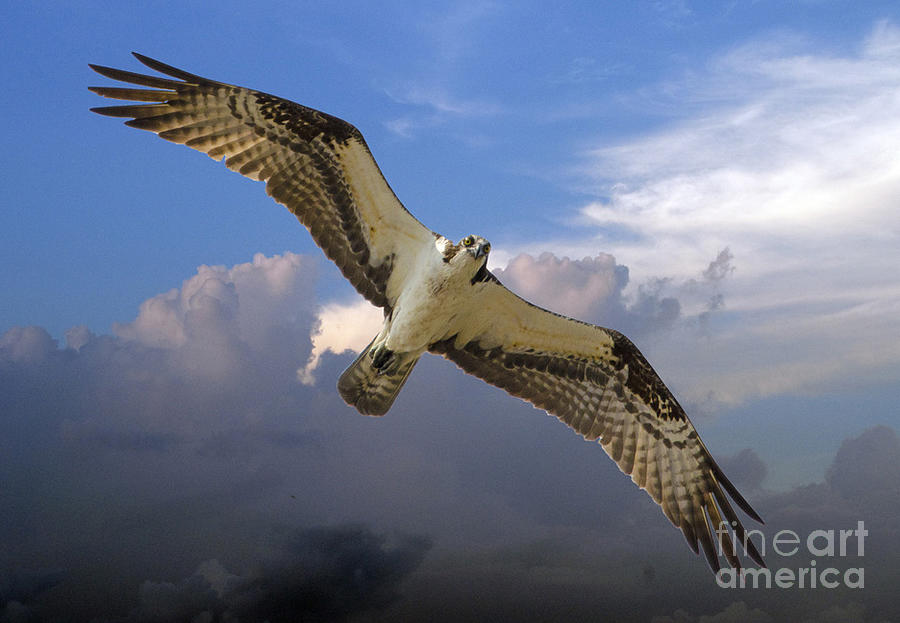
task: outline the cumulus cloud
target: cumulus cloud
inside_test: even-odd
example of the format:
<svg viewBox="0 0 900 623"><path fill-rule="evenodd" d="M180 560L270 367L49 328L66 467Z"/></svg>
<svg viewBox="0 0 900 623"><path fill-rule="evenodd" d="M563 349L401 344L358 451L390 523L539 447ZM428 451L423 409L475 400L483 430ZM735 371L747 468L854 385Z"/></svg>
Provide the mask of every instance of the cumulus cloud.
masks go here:
<svg viewBox="0 0 900 623"><path fill-rule="evenodd" d="M557 421L433 357L423 360L388 416L365 419L343 404L334 389L335 379L352 359L334 319L357 313L352 306L318 307L306 257L279 256L232 267L203 267L178 289L151 299L132 322L119 325L112 337L74 328L61 347L41 328L14 329L0 337L0 412L7 434L0 438L0 544L8 561L27 572L56 566L65 570L64 581L30 597L20 595L5 604L7 618L64 612L74 619L123 620L254 620L255 613L288 607L387 620L556 620L567 614L629 620L638 602L642 619L683 611L714 615L740 600L779 619L763 602L765 594L722 592L647 496L632 485L594 443L586 443ZM844 444L825 482L776 495L767 495L759 447L729 459L712 449L768 522L766 530L854 527L860 517L872 528L867 615L879 616L897 578L891 562L896 559L896 435L880 429ZM531 273L541 270L552 287L531 283L530 297L566 300L565 292L587 288L595 299L580 310L588 315L645 318L625 289L625 270L607 256L571 261L550 255L513 262L502 277L512 286L527 288ZM676 298L682 310L675 325L693 331L687 311L730 280L731 256L714 254L686 281L669 280L647 296ZM843 605L847 594L818 602L789 592L781 597L793 619ZM296 371L310 361L315 336L323 336L312 384L298 383ZM387 537L382 534L421 534L423 538Z"/></svg>
<svg viewBox="0 0 900 623"><path fill-rule="evenodd" d="M6 360L12 363L36 363L43 360L57 349L57 344L47 331L39 327L31 326L27 327L13 327L0 336L0 351Z"/></svg>
<svg viewBox="0 0 900 623"><path fill-rule="evenodd" d="M572 261L567 257L560 258L550 253L543 253L537 259L527 254L521 254L512 259L505 268L500 268L493 271L506 285L531 302L564 314L581 319L596 318L611 315L611 310L623 306L621 293L628 281L628 268L617 264L614 257L607 253Z"/></svg>
<svg viewBox="0 0 900 623"><path fill-rule="evenodd" d="M717 251L686 277L658 276L634 283L629 268L607 253L575 260L545 252L536 257L523 253L512 258L505 267L493 268L494 272L506 286L529 301L553 311L624 332L637 344L690 412L710 412L725 403L733 404L760 393L758 386L748 382L745 367L734 362L735 352L728 341L752 340L732 324L729 293L736 266L735 255L727 247ZM779 392L793 389L791 376L778 376ZM771 355L755 346L740 354ZM771 368L762 368L761 373L771 378Z"/></svg>
<svg viewBox="0 0 900 623"><path fill-rule="evenodd" d="M277 394L295 370L308 360L311 350L310 333L316 322L316 303L314 298L315 266L314 259L289 253L269 258L257 254L251 262L229 267L203 266L179 287L144 301L134 321L114 325L115 336L94 336L82 328L71 329L66 336L68 350L58 353L47 350L56 346L40 329L16 329L4 335L4 350L12 359L42 356L56 365L58 375L82 374L94 384L73 387L71 410L83 409L87 416L67 418L62 429L68 437L103 440L109 445L133 444L157 447L176 439L189 439L213 430L223 431L253 421L262 402L279 399ZM250 391L255 392L254 406L247 398ZM193 417L183 417L182 411L193 411Z"/></svg>
<svg viewBox="0 0 900 623"><path fill-rule="evenodd" d="M281 337L273 334L277 329L295 325L307 329L304 314L308 315L314 306L310 293L316 278L315 260L292 253L270 257L257 253L251 262L229 267L200 265L196 275L185 281L181 287L153 297L141 304L139 314L133 322L114 325L114 333L121 338L137 342L150 347L173 348L183 346L193 338L218 341L237 339L256 349L270 348Z"/></svg>
<svg viewBox="0 0 900 623"><path fill-rule="evenodd" d="M322 306L317 319L318 328L312 337L313 347L308 364L297 371L298 379L305 384L312 385L315 381L313 372L319 364L321 357L325 352L340 353L347 351L360 352L380 330L383 322L383 312L363 299L349 304L331 303Z"/></svg>
<svg viewBox="0 0 900 623"><path fill-rule="evenodd" d="M682 279L661 277L645 280L629 292L630 276L628 267L618 263L612 255L601 253L596 256L573 260L546 252L536 258L526 253L516 255L505 267L492 270L505 285L527 300L553 311L622 331L635 338L670 328L678 321L700 322L725 303L718 284L731 273L733 256L728 249L723 249L699 276Z"/></svg>

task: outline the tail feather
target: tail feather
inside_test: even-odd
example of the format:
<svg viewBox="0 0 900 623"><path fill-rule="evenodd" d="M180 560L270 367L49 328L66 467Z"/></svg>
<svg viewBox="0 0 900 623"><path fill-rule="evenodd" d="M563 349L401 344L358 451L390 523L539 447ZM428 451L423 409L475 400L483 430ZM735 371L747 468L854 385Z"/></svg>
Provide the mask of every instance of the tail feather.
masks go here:
<svg viewBox="0 0 900 623"><path fill-rule="evenodd" d="M373 340L344 372L338 382L338 390L344 400L365 415L384 415L390 408L420 356L420 353L395 353L396 359L383 369L376 368L373 362L372 352Z"/></svg>

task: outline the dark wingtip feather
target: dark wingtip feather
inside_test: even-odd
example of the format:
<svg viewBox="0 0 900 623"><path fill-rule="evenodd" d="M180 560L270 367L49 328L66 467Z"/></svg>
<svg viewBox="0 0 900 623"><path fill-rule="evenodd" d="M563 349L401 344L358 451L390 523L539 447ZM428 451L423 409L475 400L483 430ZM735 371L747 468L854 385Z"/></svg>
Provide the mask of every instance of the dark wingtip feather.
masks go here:
<svg viewBox="0 0 900 623"><path fill-rule="evenodd" d="M182 83L166 78L145 75L95 64L89 64L90 68L101 75L110 79L149 87L175 90Z"/></svg>
<svg viewBox="0 0 900 623"><path fill-rule="evenodd" d="M710 455L710 462L714 476L719 483L727 492L741 510L754 520L761 524L766 524L761 517L752 507L749 503L740 493L727 477Z"/></svg>
<svg viewBox="0 0 900 623"><path fill-rule="evenodd" d="M744 549L745 553L749 555L752 560L763 567L767 567L761 555L749 537L740 521L737 521L736 516L726 496L720 490L713 492L726 517L733 521L732 527L733 527L737 541L741 544Z"/></svg>
<svg viewBox="0 0 900 623"><path fill-rule="evenodd" d="M767 566L763 558L752 541L748 537L747 542L747 551L752 560L762 567L767 569Z"/></svg>
<svg viewBox="0 0 900 623"><path fill-rule="evenodd" d="M132 54L138 61L156 71L191 83L198 84L211 83L213 81L177 68L157 60L133 51Z"/></svg>
<svg viewBox="0 0 900 623"><path fill-rule="evenodd" d="M105 106L103 107L94 107L90 108L90 111L101 115L113 117L133 117L133 115L124 109L129 108L125 106Z"/></svg>
<svg viewBox="0 0 900 623"><path fill-rule="evenodd" d="M88 65L91 69L97 73L106 77L112 77L109 75L119 71L113 68L101 65L89 63Z"/></svg>
<svg viewBox="0 0 900 623"><path fill-rule="evenodd" d="M718 573L721 568L720 562L713 543L712 533L710 529L708 518L702 506L696 505L693 508L693 517L692 519L695 524L695 530L707 561L707 562L714 573Z"/></svg>
<svg viewBox="0 0 900 623"><path fill-rule="evenodd" d="M705 501L703 507L711 525L714 530L719 551L723 553L730 566L737 569L741 567L740 560L733 542L727 529L721 531L722 525L727 527L727 523L723 521L721 512L716 503L714 496L710 492L704 493Z"/></svg>
<svg viewBox="0 0 900 623"><path fill-rule="evenodd" d="M165 90L156 90L101 86L89 86L88 90L100 96L113 99L133 101L158 102L166 102L177 96L176 92Z"/></svg>
<svg viewBox="0 0 900 623"><path fill-rule="evenodd" d="M690 523L685 521L681 525L681 529L686 542L695 554L699 554L699 549L697 540L697 536L693 527Z"/></svg>
<svg viewBox="0 0 900 623"><path fill-rule="evenodd" d="M720 550L724 555L730 566L738 570L741 568L740 559L737 554L737 550L727 530L719 532L717 527L717 540ZM720 527L723 525L728 525L723 523L718 526Z"/></svg>
<svg viewBox="0 0 900 623"><path fill-rule="evenodd" d="M141 118L154 117L164 113L168 108L166 104L160 103L154 103L152 104L134 104L93 108L92 111L108 116Z"/></svg>
<svg viewBox="0 0 900 623"><path fill-rule="evenodd" d="M718 557L715 552L713 545L705 538L701 538L700 541L707 562L713 573L717 573L721 570L721 565Z"/></svg>

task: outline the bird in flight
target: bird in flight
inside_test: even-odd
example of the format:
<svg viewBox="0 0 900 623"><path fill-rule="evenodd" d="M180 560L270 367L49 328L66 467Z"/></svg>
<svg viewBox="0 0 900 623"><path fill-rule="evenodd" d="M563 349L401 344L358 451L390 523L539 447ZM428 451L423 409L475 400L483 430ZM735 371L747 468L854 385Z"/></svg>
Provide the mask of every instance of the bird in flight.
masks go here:
<svg viewBox="0 0 900 623"><path fill-rule="evenodd" d="M154 132L160 137L201 151L250 179L266 182L266 193L293 213L361 295L384 311L383 327L337 382L340 396L363 414L382 415L388 411L419 358L426 351L444 356L466 371L554 415L588 440L597 440L624 473L649 494L698 554L701 547L712 570L719 571L721 555L733 567L740 567L739 550L762 566L764 562L730 503L728 496L752 519L763 522L715 462L680 404L632 342L619 332L572 319L535 306L508 290L486 267L492 245L482 236L469 235L456 242L431 231L406 210L388 185L360 132L352 125L333 116L263 92L206 79L136 53L138 61L167 77L152 76L91 64L91 68L105 77L145 88L102 86L88 88L99 96L141 103L93 108L98 114L129 118L126 125Z"/></svg>

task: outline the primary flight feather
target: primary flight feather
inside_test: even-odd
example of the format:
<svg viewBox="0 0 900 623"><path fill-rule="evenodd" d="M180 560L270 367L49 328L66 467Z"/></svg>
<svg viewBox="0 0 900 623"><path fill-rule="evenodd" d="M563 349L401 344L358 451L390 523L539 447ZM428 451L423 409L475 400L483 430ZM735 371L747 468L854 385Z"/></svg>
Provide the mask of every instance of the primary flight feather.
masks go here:
<svg viewBox="0 0 900 623"><path fill-rule="evenodd" d="M169 77L150 76L91 64L92 69L111 79L148 88L88 87L100 96L143 103L91 109L100 114L128 118L127 125L155 132L162 138L197 149L247 177L266 182L266 192L298 217L324 252L367 300L384 310L384 326L337 382L340 395L363 414L382 415L389 409L420 356L427 351L443 355L468 372L552 414L588 439L597 441L634 483L648 492L697 553L701 547L711 567L718 571L720 554L733 566L740 566L738 550L764 565L727 496L754 520L762 521L714 461L681 406L637 348L622 333L571 319L534 306L505 288L486 267L491 244L481 236L469 236L456 243L426 228L407 211L389 187L358 129L335 117L266 93L203 78L135 53L140 62ZM724 523L740 545L734 548L729 533L717 528Z"/></svg>

